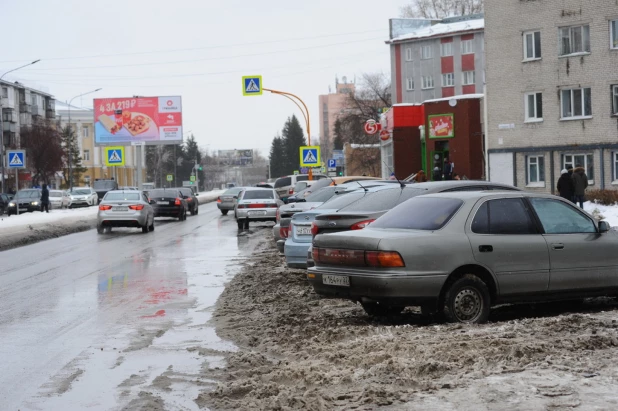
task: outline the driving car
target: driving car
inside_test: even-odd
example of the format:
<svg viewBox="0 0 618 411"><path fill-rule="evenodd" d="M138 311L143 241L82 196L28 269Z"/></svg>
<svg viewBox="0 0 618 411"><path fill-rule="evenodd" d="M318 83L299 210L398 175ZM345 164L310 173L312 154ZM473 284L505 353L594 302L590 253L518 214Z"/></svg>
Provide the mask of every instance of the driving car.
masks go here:
<svg viewBox="0 0 618 411"><path fill-rule="evenodd" d="M230 210L234 210L236 203L236 199L238 195L243 189L243 187L234 187L227 190L217 198L217 208L221 211L222 215L227 215Z"/></svg>
<svg viewBox="0 0 618 411"><path fill-rule="evenodd" d="M415 197L392 209L363 230L317 235L313 242L312 255L316 266L309 268L307 277L317 294L325 298L348 299L360 303L369 315L391 315L400 313L405 306L421 306L423 313L441 312L451 322L482 323L488 320L491 306L506 303L522 303L532 301L567 300L598 296L618 296L618 236L605 221L596 222L593 217L565 199L556 196L523 192L487 191L437 193Z"/></svg>
<svg viewBox="0 0 618 411"><path fill-rule="evenodd" d="M49 194L50 208L68 208L71 202L71 198L69 194L64 190L49 190Z"/></svg>
<svg viewBox="0 0 618 411"><path fill-rule="evenodd" d="M89 187L74 187L68 192L70 196L70 201L69 208L72 208L82 206L86 207L96 205L99 198L97 192L93 189Z"/></svg>
<svg viewBox="0 0 618 411"><path fill-rule="evenodd" d="M8 208L11 199L7 194L1 193L0 194L0 215L4 214Z"/></svg>
<svg viewBox="0 0 618 411"><path fill-rule="evenodd" d="M95 179L93 187L95 192L97 193L98 199L97 201L100 202L106 193L113 190L118 190L118 184L115 179L111 178L112 179Z"/></svg>
<svg viewBox="0 0 618 411"><path fill-rule="evenodd" d="M276 222L276 217L278 209L283 203L274 189L247 187L242 190L238 196L235 211L235 215L238 227L238 229L248 229L251 221L271 221Z"/></svg>
<svg viewBox="0 0 618 411"><path fill-rule="evenodd" d="M297 182L302 181L309 181L309 174L297 174L295 175L289 175L281 177L276 180L274 184L274 188L283 202L286 203L289 196L291 196L294 192L294 188ZM313 174L312 179L317 180L327 178L327 176L322 174Z"/></svg>
<svg viewBox="0 0 618 411"><path fill-rule="evenodd" d="M129 227L140 228L144 234L154 230L154 211L145 193L141 191L131 190L114 190L106 193L98 207L97 224L97 233L102 234L106 231L110 233L113 227Z"/></svg>
<svg viewBox="0 0 618 411"><path fill-rule="evenodd" d="M13 199L9 202L8 207L6 211L8 216L19 213L27 212L40 211L41 209L41 189L23 189L18 191Z"/></svg>
<svg viewBox="0 0 618 411"><path fill-rule="evenodd" d="M187 202L188 208L192 216L193 215L197 215L199 212L199 204L197 196L200 194L195 193L191 188L187 187L181 187L177 189L181 192L181 193Z"/></svg>
<svg viewBox="0 0 618 411"><path fill-rule="evenodd" d="M182 194L179 189L175 188L162 188L148 191L149 204L153 207L154 217L169 217L178 218L179 221L185 221L187 218L187 214L188 206L187 201Z"/></svg>

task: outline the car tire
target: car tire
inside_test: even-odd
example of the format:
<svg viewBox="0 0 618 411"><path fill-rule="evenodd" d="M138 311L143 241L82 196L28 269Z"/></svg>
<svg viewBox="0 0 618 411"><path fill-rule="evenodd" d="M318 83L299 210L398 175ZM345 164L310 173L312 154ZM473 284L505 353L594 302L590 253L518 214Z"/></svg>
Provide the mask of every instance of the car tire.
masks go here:
<svg viewBox="0 0 618 411"><path fill-rule="evenodd" d="M198 204L195 208L195 213L196 215L199 214L199 206Z"/></svg>
<svg viewBox="0 0 618 411"><path fill-rule="evenodd" d="M491 300L489 290L487 286L481 279L471 274L467 274L450 285L446 292L444 302L444 315L449 322L456 322L480 324L486 322L489 316Z"/></svg>
<svg viewBox="0 0 618 411"><path fill-rule="evenodd" d="M147 233L149 232L149 227L147 223L145 225L141 227L142 233L146 234Z"/></svg>
<svg viewBox="0 0 618 411"><path fill-rule="evenodd" d="M152 232L155 230L154 221L154 217L153 217L151 225L149 227L149 231Z"/></svg>
<svg viewBox="0 0 618 411"><path fill-rule="evenodd" d="M244 228L244 224L243 221L239 220L237 220L238 230L242 230Z"/></svg>
<svg viewBox="0 0 618 411"><path fill-rule="evenodd" d="M194 215L197 214L196 207L192 208L190 212L192 214L190 215Z"/></svg>
<svg viewBox="0 0 618 411"><path fill-rule="evenodd" d="M249 229L249 225L250 223L249 219L246 219L244 223L244 229L247 230Z"/></svg>
<svg viewBox="0 0 618 411"><path fill-rule="evenodd" d="M112 232L112 227L106 227L105 230L105 232L109 234L110 233Z"/></svg>
<svg viewBox="0 0 618 411"><path fill-rule="evenodd" d="M227 215L229 210L220 210L222 215L225 215L223 216Z"/></svg>
<svg viewBox="0 0 618 411"><path fill-rule="evenodd" d="M105 229L103 229L105 228L99 225L97 225L97 233L100 234L104 234Z"/></svg>
<svg viewBox="0 0 618 411"><path fill-rule="evenodd" d="M361 303L361 305L367 314L371 316L382 317L399 315L404 310L405 306L390 305L374 303Z"/></svg>

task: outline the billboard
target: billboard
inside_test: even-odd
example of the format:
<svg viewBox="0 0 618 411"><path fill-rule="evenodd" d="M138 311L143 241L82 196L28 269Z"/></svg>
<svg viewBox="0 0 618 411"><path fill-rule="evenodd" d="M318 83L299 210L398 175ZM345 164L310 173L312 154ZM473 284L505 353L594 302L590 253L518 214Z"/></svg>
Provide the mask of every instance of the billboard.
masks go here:
<svg viewBox="0 0 618 411"><path fill-rule="evenodd" d="M430 129L429 132L429 138L433 139L442 138L450 138L454 137L454 114L442 114L440 115L433 115L429 116Z"/></svg>
<svg viewBox="0 0 618 411"><path fill-rule="evenodd" d="M163 96L159 97L141 97L94 99L94 115L95 145L130 145L137 142L142 142L148 145L178 144L183 142L181 96Z"/></svg>
<svg viewBox="0 0 618 411"><path fill-rule="evenodd" d="M223 165L227 165L242 166L249 165L253 164L253 150L249 149L239 150L233 149L235 150L218 150L219 163Z"/></svg>

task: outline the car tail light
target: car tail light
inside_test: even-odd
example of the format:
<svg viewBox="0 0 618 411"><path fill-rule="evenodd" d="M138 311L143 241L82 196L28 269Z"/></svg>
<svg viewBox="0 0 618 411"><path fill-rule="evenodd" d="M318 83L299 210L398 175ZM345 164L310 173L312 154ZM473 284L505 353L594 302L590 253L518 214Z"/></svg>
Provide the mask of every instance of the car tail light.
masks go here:
<svg viewBox="0 0 618 411"><path fill-rule="evenodd" d="M312 251L313 260L317 263L336 265L363 267L406 267L403 259L398 252L390 251L371 251L357 250L321 248L313 246Z"/></svg>
<svg viewBox="0 0 618 411"><path fill-rule="evenodd" d="M266 204L266 207L269 208L278 208L278 205L275 203L269 203L271 204Z"/></svg>
<svg viewBox="0 0 618 411"><path fill-rule="evenodd" d="M134 210L142 210L144 207L144 205L140 205L142 204L138 205L131 205L130 204L129 209Z"/></svg>
<svg viewBox="0 0 618 411"><path fill-rule="evenodd" d="M318 233L319 231L319 229L315 222L312 222L311 227L311 233L314 238Z"/></svg>
<svg viewBox="0 0 618 411"><path fill-rule="evenodd" d="M386 251L365 251L365 257L366 265L372 267L405 267L404 261L401 256L398 252Z"/></svg>
<svg viewBox="0 0 618 411"><path fill-rule="evenodd" d="M314 261L315 262L320 262L319 257L319 248L313 247L312 250L312 258Z"/></svg>
<svg viewBox="0 0 618 411"><path fill-rule="evenodd" d="M294 188L290 188L289 191L289 193L290 195L294 193Z"/></svg>
<svg viewBox="0 0 618 411"><path fill-rule="evenodd" d="M219 203L221 203L221 200L219 196L217 199L218 204Z"/></svg>
<svg viewBox="0 0 618 411"><path fill-rule="evenodd" d="M190 198L185 199L189 202L193 201L193 199L189 197Z"/></svg>
<svg viewBox="0 0 618 411"><path fill-rule="evenodd" d="M237 207L240 209L242 209L247 208L245 204L239 204Z"/></svg>
<svg viewBox="0 0 618 411"><path fill-rule="evenodd" d="M350 227L350 230L360 230L365 228L370 224L376 220L374 219L370 219L368 220L364 220L354 224Z"/></svg>
<svg viewBox="0 0 618 411"><path fill-rule="evenodd" d="M106 211L111 209L113 207L110 205L100 205L99 208L99 210Z"/></svg>
<svg viewBox="0 0 618 411"><path fill-rule="evenodd" d="M284 238L288 238L289 234L289 227L280 227L280 231L279 233L281 238L284 239Z"/></svg>
<svg viewBox="0 0 618 411"><path fill-rule="evenodd" d="M179 206L181 205L181 201L180 198L176 198L174 204L174 205Z"/></svg>

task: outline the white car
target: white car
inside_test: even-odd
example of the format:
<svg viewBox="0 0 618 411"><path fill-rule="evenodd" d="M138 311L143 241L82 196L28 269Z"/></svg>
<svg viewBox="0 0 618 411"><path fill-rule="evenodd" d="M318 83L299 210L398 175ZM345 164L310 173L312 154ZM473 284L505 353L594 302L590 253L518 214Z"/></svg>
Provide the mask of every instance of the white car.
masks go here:
<svg viewBox="0 0 618 411"><path fill-rule="evenodd" d="M66 191L62 190L49 190L49 199L51 208L55 209L68 208L71 202L71 197Z"/></svg>
<svg viewBox="0 0 618 411"><path fill-rule="evenodd" d="M70 208L81 206L92 206L98 204L98 196L96 192L92 188L88 187L74 187L69 193L71 200L69 207Z"/></svg>

